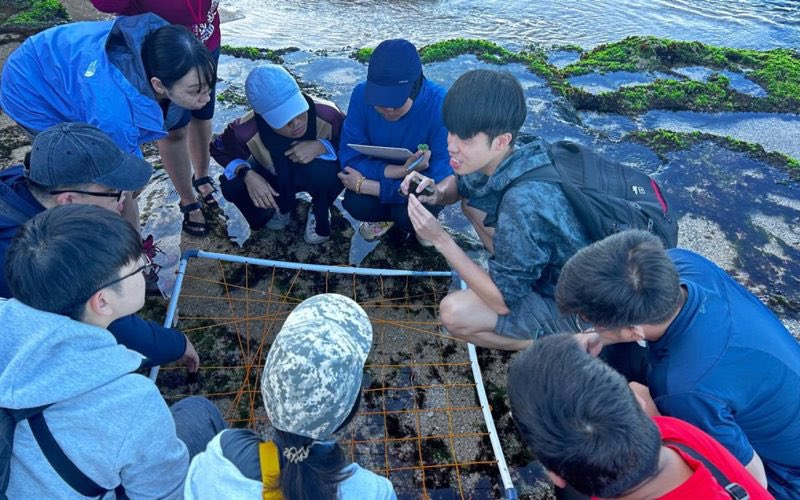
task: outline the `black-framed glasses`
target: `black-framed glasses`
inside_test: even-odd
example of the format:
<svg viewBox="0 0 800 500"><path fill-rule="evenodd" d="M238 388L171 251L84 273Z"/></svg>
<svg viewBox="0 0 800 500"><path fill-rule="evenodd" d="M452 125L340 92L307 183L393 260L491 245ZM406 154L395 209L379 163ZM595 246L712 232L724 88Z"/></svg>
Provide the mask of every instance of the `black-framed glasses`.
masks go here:
<svg viewBox="0 0 800 500"><path fill-rule="evenodd" d="M101 192L80 190L70 189L67 190L57 190L49 191L49 194L54 195L65 193L76 193L90 196L101 197L116 198L116 202L120 202L125 191L120 190L108 192Z"/></svg>
<svg viewBox="0 0 800 500"><path fill-rule="evenodd" d="M91 294L92 295L103 289L107 288L120 282L130 277L143 272L146 274L150 273L154 266L156 266L147 255L144 254L143 253L139 259L139 263L142 264L133 271L123 276L109 282L99 287L96 291Z"/></svg>

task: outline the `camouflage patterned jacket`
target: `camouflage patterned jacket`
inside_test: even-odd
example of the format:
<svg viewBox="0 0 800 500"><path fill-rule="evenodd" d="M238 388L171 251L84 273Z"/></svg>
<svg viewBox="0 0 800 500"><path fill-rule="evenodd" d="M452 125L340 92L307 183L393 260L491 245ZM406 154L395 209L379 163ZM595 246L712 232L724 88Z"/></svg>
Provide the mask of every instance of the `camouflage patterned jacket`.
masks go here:
<svg viewBox="0 0 800 500"><path fill-rule="evenodd" d="M504 191L512 181L526 172L551 163L544 141L537 137L533 142L518 149L501 163L491 177L478 172L458 177L458 189L469 205L486 213L485 224L496 229L494 240L495 255L489 260L489 274L501 292L508 308L513 308L516 303L533 291L545 297L553 297L560 270L569 258L580 249L591 242L560 187L555 184L533 180L521 182Z"/></svg>

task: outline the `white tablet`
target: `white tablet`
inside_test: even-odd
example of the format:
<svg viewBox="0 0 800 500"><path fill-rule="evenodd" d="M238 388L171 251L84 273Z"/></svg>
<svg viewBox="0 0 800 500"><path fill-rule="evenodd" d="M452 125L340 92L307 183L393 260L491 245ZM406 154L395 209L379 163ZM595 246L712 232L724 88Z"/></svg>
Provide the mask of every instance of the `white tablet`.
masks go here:
<svg viewBox="0 0 800 500"><path fill-rule="evenodd" d="M381 159L401 161L404 162L414 153L405 148L387 147L357 144L347 144L348 146L362 154Z"/></svg>

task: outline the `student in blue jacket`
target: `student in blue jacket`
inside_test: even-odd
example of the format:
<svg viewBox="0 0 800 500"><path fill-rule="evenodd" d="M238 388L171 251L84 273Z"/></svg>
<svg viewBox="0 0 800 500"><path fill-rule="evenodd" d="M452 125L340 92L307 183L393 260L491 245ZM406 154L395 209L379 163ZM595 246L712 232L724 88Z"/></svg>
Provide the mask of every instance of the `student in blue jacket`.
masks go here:
<svg viewBox="0 0 800 500"><path fill-rule="evenodd" d="M192 188L192 171L186 132L192 110L200 109L210 100L209 93L216 80L216 63L207 48L182 26L171 25L153 13L120 18L113 21L71 23L49 29L29 38L10 55L3 69L0 85L0 107L32 136L60 122L85 122L106 132L122 150L141 155L140 144L158 140L162 160L180 198L179 208L184 215L183 231L199 237L207 233L207 226ZM138 216L135 203L131 203L124 217L138 227ZM207 179L195 179L196 187L206 183Z"/></svg>
<svg viewBox="0 0 800 500"><path fill-rule="evenodd" d="M420 156L424 157L414 169L439 182L452 174L447 149L447 131L443 123L441 111L446 91L442 87L426 79L423 74L420 58L414 45L403 39L385 40L376 47L369 61L367 81L361 83L353 90L341 137L339 155L343 171L339 176L347 190L342 205L354 218L363 222L358 230L367 241L379 238L395 224L402 230L411 233L413 229L407 213L407 199L398 190L411 164ZM416 153L403 164L394 163L364 155L351 148L347 144L357 144L405 148ZM441 207L429 207L437 215ZM427 151L418 147L422 144L428 145Z"/></svg>

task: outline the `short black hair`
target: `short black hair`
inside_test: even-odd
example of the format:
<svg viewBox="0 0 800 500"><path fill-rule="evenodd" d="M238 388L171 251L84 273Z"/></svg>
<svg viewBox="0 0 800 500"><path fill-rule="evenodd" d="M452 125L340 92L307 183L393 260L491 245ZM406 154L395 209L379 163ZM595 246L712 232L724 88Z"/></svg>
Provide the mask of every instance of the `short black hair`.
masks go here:
<svg viewBox="0 0 800 500"><path fill-rule="evenodd" d="M201 42L185 27L178 25L165 25L155 30L146 37L142 47L141 54L148 81L153 77L158 78L166 88L170 88L193 69L197 69L200 83L206 82L209 87L214 87L216 80L216 62L207 47Z"/></svg>
<svg viewBox="0 0 800 500"><path fill-rule="evenodd" d="M86 301L104 284L118 278L123 268L142 255L142 243L138 233L132 225L115 212L95 206L78 204L68 204L55 207L38 214L22 225L7 251L5 263L5 272L8 285L13 297L25 304L36 309L67 316L78 321L83 319Z"/></svg>
<svg viewBox="0 0 800 500"><path fill-rule="evenodd" d="M452 85L445 98L442 111L444 123L449 132L463 139L468 139L481 132L485 133L491 140L504 133L510 133L514 142L525 120L527 111L524 92L518 80L508 72L485 70L472 70L461 75Z"/></svg>
<svg viewBox="0 0 800 500"><path fill-rule="evenodd" d="M573 334L561 334L542 338L518 356L509 370L508 391L514 420L530 449L546 468L559 476L583 494L614 499L656 474L661 445L660 433L652 420L644 413L624 378L599 359L592 357L581 348Z"/></svg>
<svg viewBox="0 0 800 500"><path fill-rule="evenodd" d="M564 314L576 314L595 325L610 328L616 328L641 324L659 324L668 320L678 309L681 298L680 280L676 267L666 252L660 238L646 231L630 230L611 235L580 250L562 268L556 288L556 299L559 310Z"/></svg>

